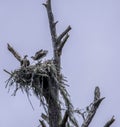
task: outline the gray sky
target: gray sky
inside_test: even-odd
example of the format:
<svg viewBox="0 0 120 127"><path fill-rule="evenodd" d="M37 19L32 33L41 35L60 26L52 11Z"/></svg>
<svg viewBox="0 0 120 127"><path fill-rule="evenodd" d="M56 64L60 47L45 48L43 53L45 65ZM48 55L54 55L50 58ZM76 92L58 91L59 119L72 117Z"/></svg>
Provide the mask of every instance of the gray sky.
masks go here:
<svg viewBox="0 0 120 127"><path fill-rule="evenodd" d="M99 127L103 126L106 121L112 117L112 115L115 115L116 121L111 127L116 127L120 126L120 120L119 122L120 114L120 99L119 101L120 93L119 91L120 87L120 21L120 0L56 0L58 1L53 0L53 8L55 19L59 21L58 25L57 23L58 34L62 32L68 25L72 25L72 30L70 33L70 37L63 51L62 60L62 71L65 76L67 76L68 84L71 86L68 89L71 95L71 99L75 107L84 108L92 102L94 88L97 84L101 89L101 94L106 97L97 112L90 127ZM42 4L46 0L0 0L0 41L1 53L0 62L1 60L0 69L0 90L1 88L0 95L1 104L0 107L0 127L37 127L39 124L38 120L40 117L41 109L39 106L39 101L34 97L31 98L35 111L33 111L27 99L26 95L19 92L16 97L11 96L12 92L8 93L6 88L5 90L5 81L10 76L3 72L4 68L10 71L15 69L19 67L19 63L7 50L6 46L8 42L22 55L28 54L30 56L34 54L38 50L42 48L49 50L48 58L52 58L52 47L47 18L46 11Z"/></svg>

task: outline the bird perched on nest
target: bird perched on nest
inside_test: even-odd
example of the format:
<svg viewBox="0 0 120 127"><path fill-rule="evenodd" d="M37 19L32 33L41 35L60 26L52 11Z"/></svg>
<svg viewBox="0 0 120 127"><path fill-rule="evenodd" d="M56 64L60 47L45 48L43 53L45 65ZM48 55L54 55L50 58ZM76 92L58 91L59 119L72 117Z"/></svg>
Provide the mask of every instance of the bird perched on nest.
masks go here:
<svg viewBox="0 0 120 127"><path fill-rule="evenodd" d="M39 60L47 55L48 51L46 50L41 49L40 51L39 49L39 51L35 53L35 56L31 56L32 59L35 60Z"/></svg>
<svg viewBox="0 0 120 127"><path fill-rule="evenodd" d="M8 49L20 63L20 64L22 67L26 67L30 65L30 63L28 59L27 60L28 55L26 55L22 58L20 54L8 43L7 45Z"/></svg>
<svg viewBox="0 0 120 127"><path fill-rule="evenodd" d="M28 59L27 60L28 55L25 55L23 59L22 58L20 64L21 62L21 67L26 67L30 65L30 63Z"/></svg>

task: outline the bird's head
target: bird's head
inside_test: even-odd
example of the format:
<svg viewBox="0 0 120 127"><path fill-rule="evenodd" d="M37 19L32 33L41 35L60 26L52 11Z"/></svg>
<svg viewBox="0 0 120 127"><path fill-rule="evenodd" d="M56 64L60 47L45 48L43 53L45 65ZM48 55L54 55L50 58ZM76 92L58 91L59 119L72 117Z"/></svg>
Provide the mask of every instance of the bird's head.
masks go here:
<svg viewBox="0 0 120 127"><path fill-rule="evenodd" d="M43 51L45 55L46 54L48 53L48 50L45 50Z"/></svg>
<svg viewBox="0 0 120 127"><path fill-rule="evenodd" d="M27 58L28 56L29 55L25 55L24 58Z"/></svg>
<svg viewBox="0 0 120 127"><path fill-rule="evenodd" d="M31 58L34 58L34 56L31 56Z"/></svg>

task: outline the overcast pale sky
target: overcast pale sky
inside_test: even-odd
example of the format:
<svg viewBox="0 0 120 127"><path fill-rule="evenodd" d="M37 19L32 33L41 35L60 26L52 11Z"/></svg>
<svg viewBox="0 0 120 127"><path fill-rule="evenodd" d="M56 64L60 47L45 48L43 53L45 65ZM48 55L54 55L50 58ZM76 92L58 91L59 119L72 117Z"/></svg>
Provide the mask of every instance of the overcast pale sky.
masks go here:
<svg viewBox="0 0 120 127"><path fill-rule="evenodd" d="M119 93L120 85L120 0L52 0L52 2L55 19L59 21L58 25L57 23L58 34L62 32L68 25L71 25L72 29L70 33L70 37L67 43L64 48L62 58L62 70L63 74L67 77L68 83L71 86L68 89L71 95L71 99L75 107L84 108L92 102L94 89L97 85L101 88L101 92L102 96L106 98L101 105L96 114L90 127L102 127L106 121L112 117L112 115L115 115L116 120L112 127L120 127L120 91ZM35 97L31 98L35 111L33 111L31 107L25 94L18 92L17 96L13 97L11 95L13 91L8 93L5 87L5 81L10 77L2 69L6 69L9 71L13 70L19 67L19 62L8 52L7 47L7 43L10 43L22 56L26 54L30 56L34 54L38 50L42 48L49 50L48 58L52 58L52 46L51 39L49 31L48 21L46 11L42 4L46 0L0 0L0 46L1 50L0 65L0 90L0 101L1 99L0 108L0 127L37 127L39 124L38 120L42 111L39 105L39 100Z"/></svg>

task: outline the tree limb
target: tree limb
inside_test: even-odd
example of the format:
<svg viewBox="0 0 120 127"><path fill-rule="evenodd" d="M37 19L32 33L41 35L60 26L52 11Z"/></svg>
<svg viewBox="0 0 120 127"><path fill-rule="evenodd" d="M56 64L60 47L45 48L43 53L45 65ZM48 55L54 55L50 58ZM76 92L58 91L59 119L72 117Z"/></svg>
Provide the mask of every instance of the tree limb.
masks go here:
<svg viewBox="0 0 120 127"><path fill-rule="evenodd" d="M60 127L65 127L66 124L69 116L68 110L67 109L64 115L63 119L60 125Z"/></svg>
<svg viewBox="0 0 120 127"><path fill-rule="evenodd" d="M13 74L9 72L5 69L2 70L4 71L10 75L11 75Z"/></svg>
<svg viewBox="0 0 120 127"><path fill-rule="evenodd" d="M69 34L67 33L71 30L71 26L70 25L62 32L64 33L61 33L57 39L58 44L66 34Z"/></svg>
<svg viewBox="0 0 120 127"><path fill-rule="evenodd" d="M49 125L49 120L48 116L43 113L42 112L41 116Z"/></svg>
<svg viewBox="0 0 120 127"><path fill-rule="evenodd" d="M58 48L59 55L61 55L62 51L63 48L66 42L69 37L69 35L67 33L66 35L63 40L63 41L60 42Z"/></svg>
<svg viewBox="0 0 120 127"><path fill-rule="evenodd" d="M103 126L106 127L110 127L115 120L114 116Z"/></svg>
<svg viewBox="0 0 120 127"><path fill-rule="evenodd" d="M56 21L55 23L54 18L51 6L51 0L47 0L47 2L43 4L46 8L47 10L48 17L50 30L51 35L52 39L53 46L55 49L56 40L57 36L56 31L56 25L54 25L58 22Z"/></svg>
<svg viewBox="0 0 120 127"><path fill-rule="evenodd" d="M8 49L14 56L18 61L21 61L21 57L17 51L15 51L15 49L11 46L9 45L11 44L7 44Z"/></svg>
<svg viewBox="0 0 120 127"><path fill-rule="evenodd" d="M44 122L43 120L39 120L39 121L42 126L43 127L47 127Z"/></svg>
<svg viewBox="0 0 120 127"><path fill-rule="evenodd" d="M89 108L88 113L81 127L88 127L92 120L99 106L103 99L105 99L105 97L101 98L100 97L100 91L99 87L96 87L94 93L94 100L92 104L91 105L90 110ZM99 97L97 93L97 91L99 93ZM99 98L96 97L97 95L98 97Z"/></svg>

